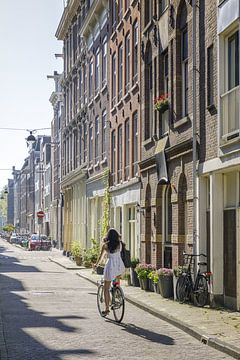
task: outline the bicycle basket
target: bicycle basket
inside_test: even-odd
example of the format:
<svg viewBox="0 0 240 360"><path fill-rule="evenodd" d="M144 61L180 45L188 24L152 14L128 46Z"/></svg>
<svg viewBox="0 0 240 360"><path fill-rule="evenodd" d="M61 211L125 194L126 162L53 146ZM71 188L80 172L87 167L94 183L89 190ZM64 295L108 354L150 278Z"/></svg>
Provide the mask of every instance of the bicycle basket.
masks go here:
<svg viewBox="0 0 240 360"><path fill-rule="evenodd" d="M97 266L96 269L96 273L99 275L103 275L104 269L105 268L101 266Z"/></svg>

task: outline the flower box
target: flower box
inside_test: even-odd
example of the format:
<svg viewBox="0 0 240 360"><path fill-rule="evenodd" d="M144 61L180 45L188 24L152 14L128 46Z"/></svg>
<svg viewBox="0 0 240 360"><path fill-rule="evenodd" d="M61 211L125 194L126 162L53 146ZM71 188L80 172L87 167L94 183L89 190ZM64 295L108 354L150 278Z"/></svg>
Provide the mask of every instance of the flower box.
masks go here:
<svg viewBox="0 0 240 360"><path fill-rule="evenodd" d="M165 111L169 109L169 105L168 94L163 94L165 95L162 95L155 99L154 106L155 110L159 111L160 113L164 113Z"/></svg>

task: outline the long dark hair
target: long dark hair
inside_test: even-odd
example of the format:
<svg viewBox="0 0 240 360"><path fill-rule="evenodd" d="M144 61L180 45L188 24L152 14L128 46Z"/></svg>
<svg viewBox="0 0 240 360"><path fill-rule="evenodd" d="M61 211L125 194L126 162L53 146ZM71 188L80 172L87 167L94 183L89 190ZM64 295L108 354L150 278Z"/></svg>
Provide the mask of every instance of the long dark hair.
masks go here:
<svg viewBox="0 0 240 360"><path fill-rule="evenodd" d="M110 252L111 253L115 252L120 243L120 235L115 229L111 228L108 232L106 237L105 240L107 242L108 248Z"/></svg>

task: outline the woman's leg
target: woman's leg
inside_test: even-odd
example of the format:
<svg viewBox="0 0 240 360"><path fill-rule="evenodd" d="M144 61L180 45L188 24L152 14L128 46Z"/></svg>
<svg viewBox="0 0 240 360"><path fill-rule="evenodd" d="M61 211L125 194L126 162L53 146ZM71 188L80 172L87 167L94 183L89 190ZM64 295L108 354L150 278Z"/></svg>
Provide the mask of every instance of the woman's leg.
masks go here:
<svg viewBox="0 0 240 360"><path fill-rule="evenodd" d="M104 280L104 291L105 307L105 311L109 311L110 294L109 292L111 281Z"/></svg>

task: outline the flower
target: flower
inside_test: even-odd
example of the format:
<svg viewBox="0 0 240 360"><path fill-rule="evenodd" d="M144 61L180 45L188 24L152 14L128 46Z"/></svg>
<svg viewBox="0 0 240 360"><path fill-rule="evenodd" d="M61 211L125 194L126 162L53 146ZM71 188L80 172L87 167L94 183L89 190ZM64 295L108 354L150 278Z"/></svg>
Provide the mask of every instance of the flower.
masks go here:
<svg viewBox="0 0 240 360"><path fill-rule="evenodd" d="M173 276L173 270L168 268L161 268L157 270L159 277L166 276Z"/></svg>
<svg viewBox="0 0 240 360"><path fill-rule="evenodd" d="M168 94L163 94L161 95L157 98L156 98L154 102L154 106L155 110L156 110L163 113L164 112L169 108L169 105Z"/></svg>
<svg viewBox="0 0 240 360"><path fill-rule="evenodd" d="M136 268L137 275L139 279L147 279L150 272L151 272L156 269L155 268L152 264L147 264L141 263L137 265Z"/></svg>

